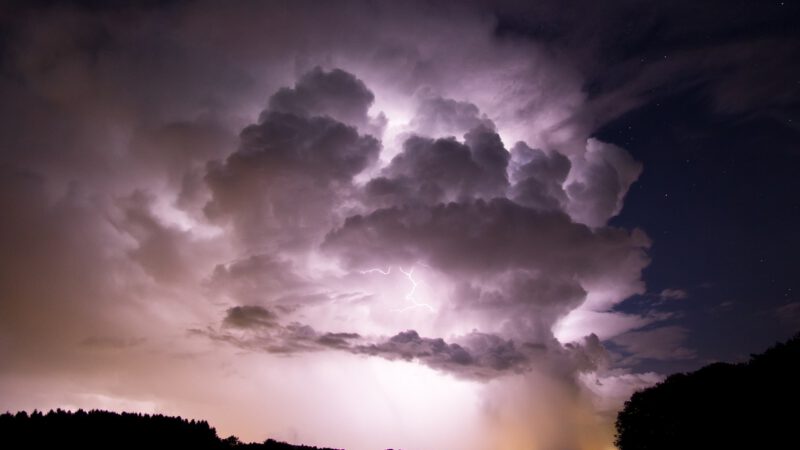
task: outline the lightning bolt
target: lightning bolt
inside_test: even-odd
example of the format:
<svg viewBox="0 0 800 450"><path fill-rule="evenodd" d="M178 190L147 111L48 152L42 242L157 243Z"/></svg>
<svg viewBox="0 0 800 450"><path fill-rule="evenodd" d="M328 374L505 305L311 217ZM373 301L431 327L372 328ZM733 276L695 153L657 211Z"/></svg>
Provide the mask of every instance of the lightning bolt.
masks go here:
<svg viewBox="0 0 800 450"><path fill-rule="evenodd" d="M401 312L416 308L421 307L427 308L430 312L434 312L433 307L426 303L421 302L417 301L414 297L418 284L413 277L414 266L409 271L405 271L402 267L398 267L401 273L405 275L412 284L411 290L406 294L405 299L412 304L402 308L393 309L393 311L397 311Z"/></svg>
<svg viewBox="0 0 800 450"><path fill-rule="evenodd" d="M435 311L433 307L426 303L418 301L415 297L416 291L419 283L414 279L413 274L415 268L412 266L410 270L406 271L402 267L398 267L399 271L408 279L411 284L411 288L404 297L406 301L411 303L405 307L392 309L392 311L399 312L403 312L417 308L427 308L431 313ZM384 275L390 275L392 267L390 266L385 270L377 268L359 271L362 274L378 273Z"/></svg>
<svg viewBox="0 0 800 450"><path fill-rule="evenodd" d="M377 268L375 268L367 270L361 270L360 273L363 274L375 273L379 273L383 275L389 275L391 272L391 266L389 266L385 271L381 269Z"/></svg>

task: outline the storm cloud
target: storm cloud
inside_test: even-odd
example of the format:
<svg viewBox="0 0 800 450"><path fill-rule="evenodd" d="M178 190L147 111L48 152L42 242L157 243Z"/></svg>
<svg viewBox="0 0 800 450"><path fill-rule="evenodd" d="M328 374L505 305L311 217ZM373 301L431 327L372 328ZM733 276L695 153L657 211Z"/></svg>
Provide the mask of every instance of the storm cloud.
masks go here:
<svg viewBox="0 0 800 450"><path fill-rule="evenodd" d="M263 424L254 422L268 403L254 391L297 406L288 415L269 409L276 435L291 436L295 425L320 444L330 429L307 412L325 399L386 399L385 412L403 404L408 427L396 432L397 417L382 415L369 442L356 439L351 425L370 418L353 406L345 409L331 443L352 448L378 448L378 438L389 434L406 448L531 448L595 448L611 441L608 415L630 390L658 381L658 374L637 372L636 363L696 358L684 327L666 323L677 314L656 309L622 312L624 301L645 294L676 305L695 296L676 288L648 294L643 278L653 240L642 230L614 221L645 168L624 148L597 137L597 128L642 103L667 72L697 83L693 65L727 69L740 49L756 52L769 44L726 45L708 61L689 51L635 70L630 61L621 62L616 84L595 72L606 41L617 39L617 30L597 30L588 18L548 1L527 8L508 1L493 8L461 2L228 3L197 1L112 8L90 2L21 5L0 16L0 131L2 150L0 157L0 391L10 407L34 405L24 396L53 379L72 396L48 392L46 407L59 401L83 407L98 398L118 399L118 405L147 405L220 419L220 429L263 440ZM477 407L471 413L487 440L456 440L441 421L431 442L413 441L430 417L420 413L427 395L451 395ZM736 80L757 77L775 62L760 67L735 67L730 83L713 84L715 108L731 112L752 101ZM542 419L550 410L567 431L552 434L546 425L528 432L528 417ZM772 84L764 84L761 97L784 102ZM235 409L235 401L247 406L232 419L218 411ZM546 19L561 25L552 29L524 25ZM597 418L584 434L585 417ZM431 392L434 381L448 389ZM395 381L409 372L408 385ZM208 407L224 400L226 408Z"/></svg>

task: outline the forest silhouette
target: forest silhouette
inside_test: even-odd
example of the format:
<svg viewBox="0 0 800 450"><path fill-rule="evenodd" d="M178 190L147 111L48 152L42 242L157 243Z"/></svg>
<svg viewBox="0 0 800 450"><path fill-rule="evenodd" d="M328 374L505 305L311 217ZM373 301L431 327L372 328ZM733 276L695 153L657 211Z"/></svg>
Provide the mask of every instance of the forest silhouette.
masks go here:
<svg viewBox="0 0 800 450"><path fill-rule="evenodd" d="M800 416L800 333L787 342L777 344L763 353L751 356L749 361L737 364L721 363L711 364L691 373L671 375L661 383L634 394L618 415L616 423L617 433L616 444L619 450L704 449L779 449L798 448L798 427Z"/></svg>
<svg viewBox="0 0 800 450"><path fill-rule="evenodd" d="M12 450L35 449L59 449L64 448L80 450L95 449L143 449L242 450L335 450L313 446L295 445L268 439L262 443L242 443L235 435L224 439L219 438L215 429L205 421L189 420L177 417L131 413L118 413L98 410L70 412L58 409L45 414L40 411L0 414L0 448Z"/></svg>

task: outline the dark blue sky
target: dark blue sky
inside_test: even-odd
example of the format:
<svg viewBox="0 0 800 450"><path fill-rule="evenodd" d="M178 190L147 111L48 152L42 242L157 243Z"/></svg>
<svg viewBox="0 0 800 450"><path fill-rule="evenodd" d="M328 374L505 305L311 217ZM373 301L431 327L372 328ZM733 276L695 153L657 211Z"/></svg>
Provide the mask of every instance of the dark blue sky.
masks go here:
<svg viewBox="0 0 800 450"><path fill-rule="evenodd" d="M697 359L677 361L644 361L641 366L665 372L695 368L711 360L740 360L800 330L800 262L800 231L796 228L800 214L800 51L800 6L797 2L725 1L631 2L621 1L596 5L567 2L557 7L507 5L499 15L497 34L504 38L546 42L573 58L586 75L585 93L610 111L593 136L625 148L645 166L641 176L628 193L622 213L610 223L627 228L641 227L652 238L651 263L644 273L649 295L631 298L617 307L620 311L636 313L655 310L674 314L667 323L687 329L686 347L696 351ZM657 294L666 288L686 291L687 298L660 301Z"/></svg>
<svg viewBox="0 0 800 450"><path fill-rule="evenodd" d="M598 137L625 147L644 164L645 170L628 195L623 212L612 222L621 226L643 228L654 241L650 254L653 260L645 275L649 290L655 293L671 287L686 290L689 297L666 308L681 314L675 321L690 328L689 345L697 349L701 358L732 360L741 358L795 332L798 317L781 317L778 308L798 300L800 236L796 226L800 215L800 179L797 175L800 160L799 135L789 118L719 114L712 111L702 86L653 101L608 124L597 133ZM643 299L631 299L619 308L635 310Z"/></svg>

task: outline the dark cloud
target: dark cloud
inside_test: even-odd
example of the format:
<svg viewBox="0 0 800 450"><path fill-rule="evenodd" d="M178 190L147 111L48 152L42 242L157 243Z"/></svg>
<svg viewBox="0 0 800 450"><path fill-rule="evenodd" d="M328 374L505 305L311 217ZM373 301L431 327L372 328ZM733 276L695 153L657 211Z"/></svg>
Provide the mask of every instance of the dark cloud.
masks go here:
<svg viewBox="0 0 800 450"><path fill-rule="evenodd" d="M529 350L521 349L513 341L489 334L476 332L458 338L458 342L447 343L443 338L423 338L415 330L408 330L387 338L373 340L352 332L331 332L321 333L306 325L294 322L284 326L275 323L273 314L261 307L236 307L228 310L221 329L194 330L194 333L205 335L215 340L233 344L244 349L280 354L288 354L313 351L338 350L356 354L377 356L391 360L414 361L457 376L467 378L493 378L504 374L524 371L530 362ZM239 329L240 333L233 333L230 327Z"/></svg>
<svg viewBox="0 0 800 450"><path fill-rule="evenodd" d="M484 275L472 283L465 281L458 286L454 295L453 304L454 314L465 314L476 313L495 323L503 333L533 342L546 342L553 338L551 330L555 322L583 303L587 293L575 275L558 275L554 271L544 275L548 269L516 269L488 278Z"/></svg>
<svg viewBox="0 0 800 450"><path fill-rule="evenodd" d="M260 306L236 306L228 309L220 327L207 327L203 329L189 329L190 334L203 336L216 341L233 345L244 350L284 355L331 350L353 351L353 344L363 340L359 334L350 332L319 332L309 325L297 322L281 323L275 313Z"/></svg>
<svg viewBox="0 0 800 450"><path fill-rule="evenodd" d="M223 321L223 325L239 328L270 327L274 326L277 316L272 312L260 306L238 306L227 309L226 316Z"/></svg>
<svg viewBox="0 0 800 450"><path fill-rule="evenodd" d="M317 342L325 347L338 348L347 348L353 340L360 338L359 333L345 333L341 332L333 333L329 332L323 334L317 338Z"/></svg>
<svg viewBox="0 0 800 450"><path fill-rule="evenodd" d="M505 172L508 161L508 154L496 133L489 129L480 127L468 132L464 144L453 138L434 139L418 136L410 136L403 144L403 150L399 155L395 156L379 177L372 179L366 186L366 194L380 204L424 203L429 204L452 201L461 201L473 198L491 198L503 196L508 183Z"/></svg>
<svg viewBox="0 0 800 450"><path fill-rule="evenodd" d="M518 142L511 150L512 157L509 176L513 183L509 193L509 198L522 205L545 211L554 211L563 210L568 200L563 185L570 171L571 165L570 160L565 156L556 152L547 152L537 149L533 149L522 142Z"/></svg>
<svg viewBox="0 0 800 450"><path fill-rule="evenodd" d="M327 117L305 117L270 111L262 114L260 122L242 130L240 148L223 162L214 162L209 165L206 180L213 196L205 208L207 215L216 220L229 218L233 221L246 241L264 241L267 237L277 246L300 246L315 238L319 232L331 227L336 206L352 187L352 178L377 159L381 143L369 136L362 136L353 128Z"/></svg>
<svg viewBox="0 0 800 450"><path fill-rule="evenodd" d="M508 185L507 176L507 168L510 157L509 153L505 148L499 134L492 128L482 125L480 125L469 130L464 136L464 142L470 149L472 158L475 162L483 171L482 178L484 178L488 184L494 186L498 194L504 194L504 188ZM493 193L489 193L482 196L489 196Z"/></svg>
<svg viewBox="0 0 800 450"><path fill-rule="evenodd" d="M475 332L475 331L460 338L459 340L471 353L477 367L490 369L498 372L509 371L522 371L529 362L530 355L522 349L512 340L503 338L499 336L487 333Z"/></svg>
<svg viewBox="0 0 800 450"><path fill-rule="evenodd" d="M552 338L552 326L561 318L582 304L592 286L617 286L622 297L642 290L637 277L649 260L645 253L650 241L641 233L612 228L593 229L573 222L563 212L539 211L519 205L506 199L430 205L380 209L368 215L349 217L342 227L327 235L323 248L340 258L353 268L371 267L377 264L413 265L418 263L426 264L457 279L472 281L458 283L450 305L456 315L478 314L484 326L527 341L545 342Z"/></svg>
<svg viewBox="0 0 800 450"><path fill-rule="evenodd" d="M574 223L564 213L542 212L521 206L505 199L496 199L488 201L442 204L426 207L413 206L381 209L365 216L354 216L347 219L343 226L327 236L324 248L340 256L351 266L358 267L373 265L377 261L407 263L421 260L447 272L460 271L476 273L498 273L517 268L540 270L551 275L598 276L631 260L643 265L647 262L643 251L649 243L643 235L613 228L591 229L583 225Z"/></svg>
<svg viewBox="0 0 800 450"><path fill-rule="evenodd" d="M377 343L359 346L353 349L354 352L379 356L390 359L400 359L418 362L460 377L469 378L491 378L510 373L518 373L527 370L532 358L525 349L519 348L515 342L495 335L476 332L458 338L456 342L448 343L440 338L422 338L415 330L407 330Z"/></svg>
<svg viewBox="0 0 800 450"><path fill-rule="evenodd" d="M269 100L269 111L281 112L301 116L327 116L345 124L363 128L371 122L367 112L375 99L374 95L363 82L350 73L337 68L327 72L319 67L315 68L301 76L293 88L281 88ZM261 123L266 120L262 113Z"/></svg>
<svg viewBox="0 0 800 450"><path fill-rule="evenodd" d="M296 175L306 174L319 179L321 183L332 183L338 181L347 181L360 172L378 156L379 144L374 138L359 136L355 129L327 117L315 117L309 118L288 114L269 111L262 115L258 124L247 126L241 133L241 143L238 151L229 157L226 166L242 164L237 158L247 161L257 169L268 174L276 176L284 173Z"/></svg>
<svg viewBox="0 0 800 450"><path fill-rule="evenodd" d="M566 344L563 348L552 341L545 343L518 342L493 334L474 331L448 342L441 338L422 337L416 330L403 331L393 336L382 338L371 338L350 332L332 332L320 333L310 326L295 322L284 325L275 323L273 314L261 307L236 307L228 310L221 329L194 330L195 333L205 335L215 340L230 343L244 349L277 354L287 354L331 350L337 350L355 354L376 356L392 360L413 361L461 378L476 379L490 379L509 374L526 372L536 365L539 370L549 370L571 376L578 372L588 372L608 367L610 360L609 354L594 334L587 336L579 342ZM231 327L239 329L239 333L233 333Z"/></svg>
<svg viewBox="0 0 800 450"><path fill-rule="evenodd" d="M448 344L442 339L421 338L415 330L409 330L398 334L380 343L360 347L358 351L368 354L382 356L391 359L398 358L421 361L434 367L448 368L454 365L459 366L466 366L474 364L474 360L467 350L457 344Z"/></svg>
<svg viewBox="0 0 800 450"><path fill-rule="evenodd" d="M610 352L605 348L596 334L592 333L578 342L566 343L565 348L570 351L577 367L581 370L586 371L593 371L599 369L607 369L611 364L612 358Z"/></svg>

